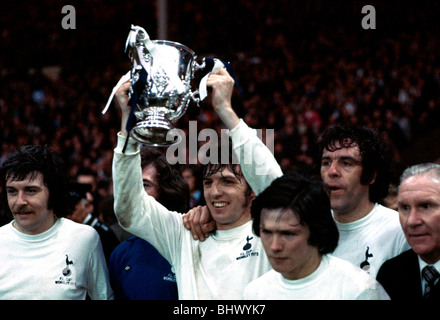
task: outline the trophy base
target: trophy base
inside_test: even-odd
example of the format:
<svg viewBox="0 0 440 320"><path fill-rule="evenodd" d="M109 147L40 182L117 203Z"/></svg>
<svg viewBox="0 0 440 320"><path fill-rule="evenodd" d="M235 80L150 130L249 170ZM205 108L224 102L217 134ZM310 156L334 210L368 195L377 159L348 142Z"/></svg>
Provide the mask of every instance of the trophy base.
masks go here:
<svg viewBox="0 0 440 320"><path fill-rule="evenodd" d="M179 143L183 140L181 136L176 129L173 129L161 127L153 127L145 121L141 121L130 131L130 136L134 139L143 144L151 146L160 147L164 147Z"/></svg>

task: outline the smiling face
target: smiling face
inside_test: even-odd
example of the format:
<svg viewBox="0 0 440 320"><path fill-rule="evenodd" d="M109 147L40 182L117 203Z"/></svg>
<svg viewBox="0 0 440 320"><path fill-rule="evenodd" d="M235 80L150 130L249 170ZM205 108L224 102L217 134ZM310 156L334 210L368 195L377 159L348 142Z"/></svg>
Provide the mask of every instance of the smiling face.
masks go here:
<svg viewBox="0 0 440 320"><path fill-rule="evenodd" d="M410 177L403 181L399 189L398 200L398 207L400 222L408 242L416 254L420 256L425 261L430 264L434 263L440 259L440 181L433 179L426 174L423 174Z"/></svg>
<svg viewBox="0 0 440 320"><path fill-rule="evenodd" d="M216 221L217 229L221 230L225 230L237 227L251 220L250 209L254 196L253 192L249 192L249 188L243 176L239 178L231 171L226 166L223 170L216 172L209 176L203 178L204 195L207 206L214 220Z"/></svg>
<svg viewBox="0 0 440 320"><path fill-rule="evenodd" d="M352 145L347 148L338 148L341 146L337 143L337 150L331 151L324 149L322 156L321 169L321 176L324 182L328 187L330 191L331 208L334 210L336 220L340 222L350 222L361 218L367 214L372 208L372 204L369 200L369 184L361 184L362 167L360 151L358 145ZM374 183L374 178L370 183Z"/></svg>
<svg viewBox="0 0 440 320"><path fill-rule="evenodd" d="M30 174L23 180L19 181L15 181L10 178L6 181L6 188L8 204L14 218L14 227L19 231L23 233L32 235L39 234L46 231L52 227L56 219L52 210L48 209L49 193L48 187L44 185L43 176L41 173L36 173L32 180L32 174Z"/></svg>
<svg viewBox="0 0 440 320"><path fill-rule="evenodd" d="M321 256L318 251L318 248L309 244L310 230L306 225L301 225L298 216L289 209L263 209L261 214L260 235L265 251L274 270L282 274L285 279L291 280L295 280L303 278L314 272L319 265L321 260Z"/></svg>

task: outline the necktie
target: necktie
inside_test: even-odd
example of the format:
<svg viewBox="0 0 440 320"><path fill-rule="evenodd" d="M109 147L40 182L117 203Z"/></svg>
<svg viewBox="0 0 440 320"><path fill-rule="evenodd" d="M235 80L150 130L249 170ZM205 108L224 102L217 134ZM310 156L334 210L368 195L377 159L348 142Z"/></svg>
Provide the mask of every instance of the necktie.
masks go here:
<svg viewBox="0 0 440 320"><path fill-rule="evenodd" d="M428 298L431 290L433 287L435 282L440 276L438 272L434 267L430 266L427 266L423 268L422 273L423 278L424 276L425 282L425 287L424 298Z"/></svg>

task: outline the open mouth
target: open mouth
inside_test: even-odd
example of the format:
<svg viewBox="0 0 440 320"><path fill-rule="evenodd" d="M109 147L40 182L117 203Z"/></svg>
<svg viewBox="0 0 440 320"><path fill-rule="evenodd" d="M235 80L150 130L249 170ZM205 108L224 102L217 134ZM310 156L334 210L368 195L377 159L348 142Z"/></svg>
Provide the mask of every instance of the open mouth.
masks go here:
<svg viewBox="0 0 440 320"><path fill-rule="evenodd" d="M226 202L218 201L216 202L212 202L212 205L216 208L223 208L229 204Z"/></svg>
<svg viewBox="0 0 440 320"><path fill-rule="evenodd" d="M329 188L330 192L335 192L343 190L343 188L338 185L328 185L328 190Z"/></svg>

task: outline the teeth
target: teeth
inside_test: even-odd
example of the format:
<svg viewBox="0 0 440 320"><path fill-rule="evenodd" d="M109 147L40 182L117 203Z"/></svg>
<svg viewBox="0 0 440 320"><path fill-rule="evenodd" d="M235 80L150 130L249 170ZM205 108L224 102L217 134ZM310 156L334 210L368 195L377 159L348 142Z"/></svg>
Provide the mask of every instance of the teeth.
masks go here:
<svg viewBox="0 0 440 320"><path fill-rule="evenodd" d="M226 206L226 202L215 202L217 203L213 203L214 207L219 207L217 208L222 207Z"/></svg>

